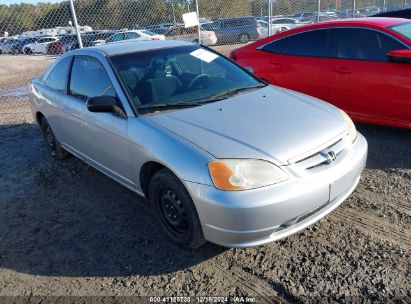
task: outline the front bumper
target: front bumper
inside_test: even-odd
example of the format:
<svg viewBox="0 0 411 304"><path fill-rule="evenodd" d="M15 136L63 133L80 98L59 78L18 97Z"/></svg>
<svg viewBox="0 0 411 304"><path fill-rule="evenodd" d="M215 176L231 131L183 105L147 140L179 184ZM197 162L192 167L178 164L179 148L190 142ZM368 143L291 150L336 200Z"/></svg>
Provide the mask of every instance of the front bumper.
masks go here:
<svg viewBox="0 0 411 304"><path fill-rule="evenodd" d="M212 186L202 185L184 181L196 207L202 226L205 239L211 242L228 247L251 247L265 244L288 236L302 230L318 221L339 206L355 189L359 181L361 173L365 167L368 147L365 139L360 133L347 155L342 159L331 165L324 171L308 176L293 178L285 182L271 186L245 191L221 191Z"/></svg>

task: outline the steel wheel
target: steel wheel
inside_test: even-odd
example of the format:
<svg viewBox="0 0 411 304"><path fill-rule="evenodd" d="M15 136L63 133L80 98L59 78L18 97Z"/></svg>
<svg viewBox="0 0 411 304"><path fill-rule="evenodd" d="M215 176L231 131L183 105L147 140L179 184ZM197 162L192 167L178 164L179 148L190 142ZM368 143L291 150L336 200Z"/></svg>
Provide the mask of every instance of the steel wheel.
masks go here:
<svg viewBox="0 0 411 304"><path fill-rule="evenodd" d="M43 136L52 156L57 159L62 159L67 158L68 154L61 146L59 142L55 136L53 131L51 127L45 118L43 116L40 123L41 129Z"/></svg>
<svg viewBox="0 0 411 304"><path fill-rule="evenodd" d="M203 235L200 221L193 202L190 196L182 183L175 175L165 168L155 173L150 182L149 191L149 195L150 201L155 209L158 219L160 225L169 239L178 245L187 248L197 248L204 244L205 240Z"/></svg>
<svg viewBox="0 0 411 304"><path fill-rule="evenodd" d="M46 141L46 142L49 147L51 151L52 156L55 156L55 138L53 133L51 127L47 124L44 129L44 134Z"/></svg>
<svg viewBox="0 0 411 304"><path fill-rule="evenodd" d="M186 211L184 206L177 196L174 192L168 189L163 189L160 194L159 201L161 209L162 219L167 226L172 232L180 234L186 234L189 230L189 224Z"/></svg>

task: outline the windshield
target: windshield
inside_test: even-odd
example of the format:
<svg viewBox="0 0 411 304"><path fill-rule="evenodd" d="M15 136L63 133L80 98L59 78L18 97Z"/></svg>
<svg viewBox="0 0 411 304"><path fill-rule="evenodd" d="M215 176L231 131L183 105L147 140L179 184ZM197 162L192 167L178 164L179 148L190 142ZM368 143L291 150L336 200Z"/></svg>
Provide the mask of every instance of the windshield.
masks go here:
<svg viewBox="0 0 411 304"><path fill-rule="evenodd" d="M408 39L411 40L411 22L404 22L406 23L397 24L399 25L390 26L390 29L394 31Z"/></svg>
<svg viewBox="0 0 411 304"><path fill-rule="evenodd" d="M175 105L180 107L197 105L226 98L230 94L235 94L245 90L266 85L255 78L224 57L197 45L168 48L112 56L111 60L136 109L158 108Z"/></svg>

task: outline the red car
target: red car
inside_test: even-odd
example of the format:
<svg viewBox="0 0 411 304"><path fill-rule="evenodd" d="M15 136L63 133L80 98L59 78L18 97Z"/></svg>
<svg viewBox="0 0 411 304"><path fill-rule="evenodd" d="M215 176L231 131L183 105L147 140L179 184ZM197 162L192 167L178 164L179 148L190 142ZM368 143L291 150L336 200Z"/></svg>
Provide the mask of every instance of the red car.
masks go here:
<svg viewBox="0 0 411 304"><path fill-rule="evenodd" d="M386 18L364 18L325 22L303 26L278 34L245 46L231 52L230 58L244 67L251 67L256 75L272 84L301 92L327 101L346 111L355 121L407 128L411 128L411 23L408 19Z"/></svg>
<svg viewBox="0 0 411 304"><path fill-rule="evenodd" d="M57 40L53 42L49 44L48 43L47 50L47 54L62 54L63 44L61 40Z"/></svg>

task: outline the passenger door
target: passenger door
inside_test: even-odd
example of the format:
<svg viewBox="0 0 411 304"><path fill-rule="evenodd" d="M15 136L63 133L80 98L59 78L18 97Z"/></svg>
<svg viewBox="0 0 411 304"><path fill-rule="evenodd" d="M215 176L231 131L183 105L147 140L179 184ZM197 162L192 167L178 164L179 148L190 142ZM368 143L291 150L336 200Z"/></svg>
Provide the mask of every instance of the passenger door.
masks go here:
<svg viewBox="0 0 411 304"><path fill-rule="evenodd" d="M74 59L72 67L69 88L70 100L67 100L66 110L68 113L68 118L64 120L66 129L71 134L70 138L71 146L75 148L77 153L84 157L93 165L97 168L128 186L133 187L134 184L131 171L128 148L127 129L127 118L110 113L93 113L88 110L86 104L87 99L93 97L107 95L115 97L117 96L110 80L103 66L97 59L86 56L79 56Z"/></svg>
<svg viewBox="0 0 411 304"><path fill-rule="evenodd" d="M328 88L330 60L328 47L329 33L329 29L321 29L295 34L273 42L264 46L262 50L268 53L267 58L266 71L264 76L269 77L267 80L272 83L289 89L294 90L325 100L327 100L329 96Z"/></svg>
<svg viewBox="0 0 411 304"><path fill-rule="evenodd" d="M394 120L411 121L411 85L410 81L411 69L409 65L400 63L390 62L386 55L390 50L407 49L405 45L388 35L372 29L356 28L337 28L333 30L332 47L332 54L334 58L331 63L330 88L330 102L348 112L355 118L363 121L376 122L375 119L387 122Z"/></svg>

